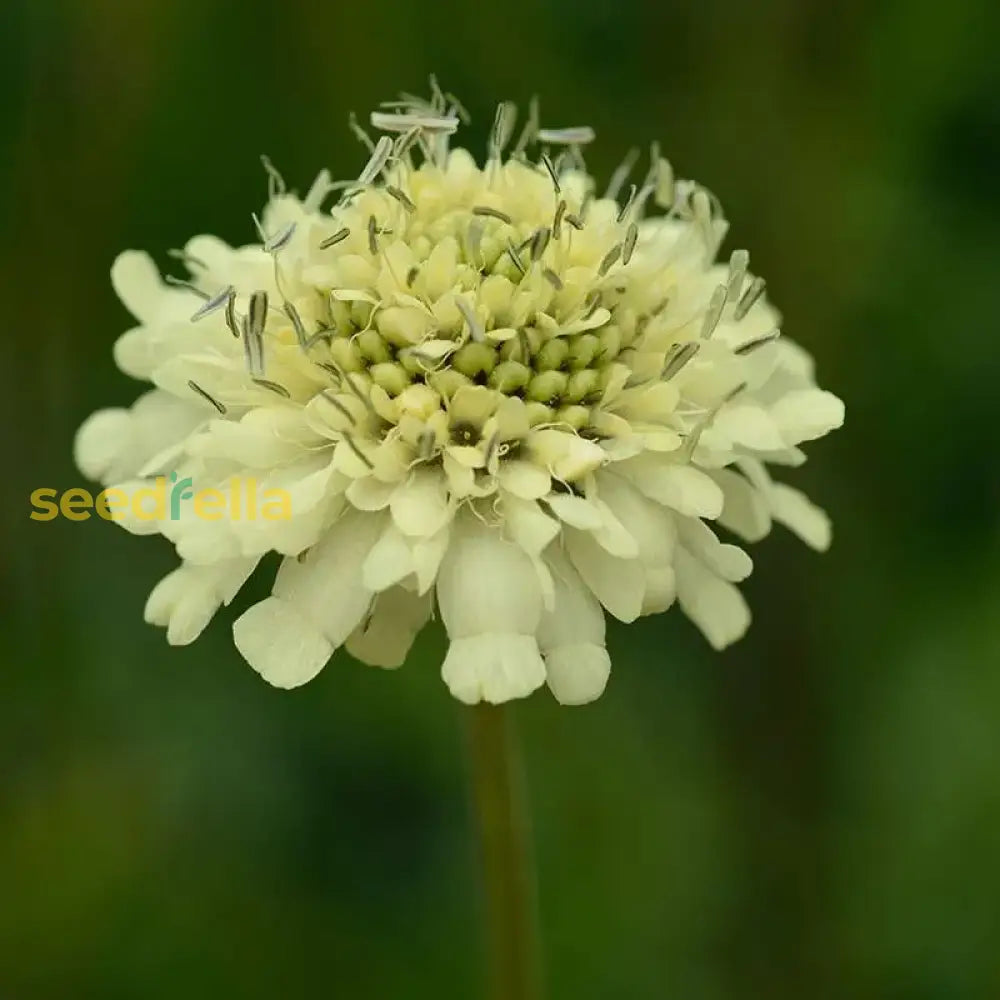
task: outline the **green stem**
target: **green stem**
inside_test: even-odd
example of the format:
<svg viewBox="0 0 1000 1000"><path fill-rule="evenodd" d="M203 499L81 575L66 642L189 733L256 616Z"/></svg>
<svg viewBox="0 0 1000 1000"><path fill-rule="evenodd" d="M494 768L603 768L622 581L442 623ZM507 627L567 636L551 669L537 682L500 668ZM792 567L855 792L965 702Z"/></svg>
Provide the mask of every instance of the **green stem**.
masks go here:
<svg viewBox="0 0 1000 1000"><path fill-rule="evenodd" d="M482 704L465 710L473 800L478 818L487 922L491 996L498 1000L542 1000L538 941L535 881L530 846L530 826L516 749L512 722L505 707Z"/></svg>

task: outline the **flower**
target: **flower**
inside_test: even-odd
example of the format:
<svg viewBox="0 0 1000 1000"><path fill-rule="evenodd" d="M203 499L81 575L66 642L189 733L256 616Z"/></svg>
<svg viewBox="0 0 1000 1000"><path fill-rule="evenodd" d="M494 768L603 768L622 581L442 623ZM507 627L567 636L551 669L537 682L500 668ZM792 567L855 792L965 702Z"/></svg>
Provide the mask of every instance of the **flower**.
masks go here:
<svg viewBox="0 0 1000 1000"><path fill-rule="evenodd" d="M154 385L130 409L99 410L79 429L75 452L80 469L131 496L167 471L227 494L240 476L290 495L292 516L279 520L202 519L185 507L176 517L120 519L131 532L164 534L175 546L182 564L153 589L144 613L175 645L192 642L271 550L284 556L270 595L234 622L235 646L267 682L289 689L313 678L341 645L362 661L390 668L402 664L413 638L437 609L451 639L442 674L454 696L467 703L522 698L546 683L560 702L578 705L600 696L609 676L604 611L625 623L679 604L717 650L743 636L751 616L736 584L752 571L745 551L719 538L708 521L749 542L762 538L777 520L818 550L830 542L829 519L799 491L771 480L768 464L795 466L805 460L800 446L842 424L843 404L815 386L810 355L778 334L779 319L741 249L715 262L726 229L717 200L694 182L679 181L654 146L647 175L627 188L627 164L599 196L583 160L591 129L539 129L536 109L514 143L512 106L500 105L484 165L450 142L464 112L437 89L429 102L408 98L372 115L371 156L357 180L337 185L323 172L302 200L288 192L267 161L273 187L253 245L234 248L209 235L192 238L181 255L190 277L163 281L149 256L129 250L115 261L111 282L139 324L115 343L115 361L125 373Z"/></svg>

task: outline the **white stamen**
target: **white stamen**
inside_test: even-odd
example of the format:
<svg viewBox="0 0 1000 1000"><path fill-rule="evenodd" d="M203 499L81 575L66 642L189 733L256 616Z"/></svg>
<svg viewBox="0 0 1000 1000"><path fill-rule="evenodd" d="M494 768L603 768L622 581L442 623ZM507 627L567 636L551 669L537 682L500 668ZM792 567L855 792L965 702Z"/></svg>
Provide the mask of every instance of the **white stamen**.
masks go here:
<svg viewBox="0 0 1000 1000"><path fill-rule="evenodd" d="M297 228L297 223L293 221L288 224L274 236L264 242L264 250L268 253L276 253L289 244Z"/></svg>
<svg viewBox="0 0 1000 1000"><path fill-rule="evenodd" d="M537 138L540 143L556 145L585 145L593 142L596 137L594 129L589 126L577 126L552 129L540 129L537 134Z"/></svg>
<svg viewBox="0 0 1000 1000"><path fill-rule="evenodd" d="M472 308L464 298L456 296L455 301L456 305L462 314L469 328L471 339L476 342L481 342L485 341L485 332L478 318Z"/></svg>
<svg viewBox="0 0 1000 1000"><path fill-rule="evenodd" d="M736 306L733 316L736 321L742 320L762 295L765 289L766 281L760 277L755 277L743 294Z"/></svg>
<svg viewBox="0 0 1000 1000"><path fill-rule="evenodd" d="M380 112L372 112L370 119L372 126L380 131L397 133L406 132L412 128L416 128L433 133L452 134L457 131L460 121L459 117L452 115L424 115L411 113L395 114Z"/></svg>
<svg viewBox="0 0 1000 1000"><path fill-rule="evenodd" d="M368 162L358 178L358 185L365 186L370 185L386 166L392 152L393 141L387 136L382 136L376 145Z"/></svg>
<svg viewBox="0 0 1000 1000"><path fill-rule="evenodd" d="M206 301L191 317L191 322L196 322L204 317L217 310L228 303L235 295L235 286L229 285Z"/></svg>

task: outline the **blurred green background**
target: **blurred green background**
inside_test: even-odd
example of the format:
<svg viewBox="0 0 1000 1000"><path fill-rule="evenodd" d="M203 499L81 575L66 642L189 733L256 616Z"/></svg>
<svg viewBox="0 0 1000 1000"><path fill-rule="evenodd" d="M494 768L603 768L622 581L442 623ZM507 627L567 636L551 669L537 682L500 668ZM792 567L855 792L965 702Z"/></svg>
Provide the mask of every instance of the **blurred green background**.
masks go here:
<svg viewBox="0 0 1000 1000"><path fill-rule="evenodd" d="M756 621L747 639L719 657L678 613L609 630L615 669L607 696L586 710L561 709L544 693L517 707L535 815L543 929L552 998L990 1000L1000 995L1000 289L1000 6L986 0L813 3L806 0L507 0L506 4L239 0L4 0L0 5L0 380L5 471L0 491L3 674L0 683L0 998L472 997L480 985L476 850L465 802L460 711L436 675L444 642L428 634L405 669L390 675L338 658L312 685L288 695L268 689L232 649L228 625L254 595L243 595L192 648L173 649L141 619L147 590L174 562L166 541L133 538L102 522L29 521L29 491L82 484L70 458L73 429L97 406L127 404L140 390L111 364L112 340L131 323L109 286L109 263L123 247L149 248L159 261L196 231L245 241L267 188L258 155L266 151L300 191L322 166L354 177L367 155L346 130L347 116L437 75L471 107L480 145L498 99L540 95L549 122L593 124L600 136L589 163L605 177L629 146L659 139L681 175L696 177L720 194L733 226L727 247L748 246L792 335L818 356L820 382L846 398L849 421L791 479L832 511L837 540L821 557L779 532L754 549L757 568L747 588Z"/></svg>

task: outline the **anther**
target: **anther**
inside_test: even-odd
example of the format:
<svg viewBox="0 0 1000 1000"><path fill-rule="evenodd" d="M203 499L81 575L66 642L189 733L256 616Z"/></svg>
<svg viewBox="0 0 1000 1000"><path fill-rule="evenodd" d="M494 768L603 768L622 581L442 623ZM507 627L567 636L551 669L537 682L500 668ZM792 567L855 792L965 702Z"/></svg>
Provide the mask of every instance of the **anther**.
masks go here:
<svg viewBox="0 0 1000 1000"><path fill-rule="evenodd" d="M630 187L629 195L625 202L620 208L617 215L616 220L619 223L623 222L632 208L637 194L637 186L633 183Z"/></svg>
<svg viewBox="0 0 1000 1000"><path fill-rule="evenodd" d="M584 145L593 142L596 136L594 129L588 126L577 126L554 129L542 129L537 132L538 142L556 145Z"/></svg>
<svg viewBox="0 0 1000 1000"><path fill-rule="evenodd" d="M549 243L551 236L551 230L547 227L542 227L535 232L532 237L530 243L530 253L532 260L536 262L541 259Z"/></svg>
<svg viewBox="0 0 1000 1000"><path fill-rule="evenodd" d="M727 301L735 301L739 298L749 263L749 253L743 249L737 249L732 252L729 263L729 271Z"/></svg>
<svg viewBox="0 0 1000 1000"><path fill-rule="evenodd" d="M549 174L553 184L556 194L562 193L557 172L555 167L550 158L547 154L542 154L541 158L541 162Z"/></svg>
<svg viewBox="0 0 1000 1000"><path fill-rule="evenodd" d="M349 423L351 426L355 426L356 422L353 416L346 406L342 403L328 390L324 389L318 394L327 402L334 406Z"/></svg>
<svg viewBox="0 0 1000 1000"><path fill-rule="evenodd" d="M542 270L543 277L557 290L562 290L564 286L562 280L554 271L547 267Z"/></svg>
<svg viewBox="0 0 1000 1000"><path fill-rule="evenodd" d="M402 204L407 211L412 212L416 211L416 205L408 195L399 188L393 185L387 185L385 189L387 193Z"/></svg>
<svg viewBox="0 0 1000 1000"><path fill-rule="evenodd" d="M499 159L510 140L516 120L516 109L514 105L505 101L498 105L489 141L489 154L491 159Z"/></svg>
<svg viewBox="0 0 1000 1000"><path fill-rule="evenodd" d="M699 342L692 341L674 345L668 353L661 374L661 379L668 382L691 361L700 348Z"/></svg>
<svg viewBox="0 0 1000 1000"><path fill-rule="evenodd" d="M555 212L552 225L552 234L555 239L559 240L561 236L561 226L563 218L567 208L566 200L560 199Z"/></svg>
<svg viewBox="0 0 1000 1000"><path fill-rule="evenodd" d="M211 404L222 416L228 412L226 406L216 399L200 386L192 380L188 380L188 386L195 392Z"/></svg>
<svg viewBox="0 0 1000 1000"><path fill-rule="evenodd" d="M190 281L178 278L172 275L166 275L163 280L172 287L181 288L194 294L205 301L209 301L211 296L191 283Z"/></svg>
<svg viewBox="0 0 1000 1000"><path fill-rule="evenodd" d="M578 215L571 213L567 213L564 217L566 222L578 231L582 231L584 228L584 222Z"/></svg>
<svg viewBox="0 0 1000 1000"><path fill-rule="evenodd" d="M291 222L281 230L274 236L265 241L263 247L266 253L276 253L288 245L295 233L297 226L296 222Z"/></svg>
<svg viewBox="0 0 1000 1000"><path fill-rule="evenodd" d="M349 237L350 233L349 228L345 227L339 230L332 235L326 238L319 243L319 249L323 250L331 247L343 241Z"/></svg>
<svg viewBox="0 0 1000 1000"><path fill-rule="evenodd" d="M598 275L604 277L610 269L618 260L622 253L623 245L620 243L612 247L607 253L603 259L598 269Z"/></svg>
<svg viewBox="0 0 1000 1000"><path fill-rule="evenodd" d="M370 253L375 257L378 253L378 245L377 241L378 229L375 215L370 215L368 220L367 227L368 245Z"/></svg>
<svg viewBox="0 0 1000 1000"><path fill-rule="evenodd" d="M710 338L716 329L721 318L722 312L727 300L727 285L719 285L714 291L703 319L702 327L700 333L700 339L705 340Z"/></svg>
<svg viewBox="0 0 1000 1000"><path fill-rule="evenodd" d="M742 320L761 296L765 289L766 284L765 279L756 276L747 288L737 303L733 316L736 321Z"/></svg>
<svg viewBox="0 0 1000 1000"><path fill-rule="evenodd" d="M342 436L344 440L355 454L370 470L374 470L374 465L361 450L349 434L343 432Z"/></svg>
<svg viewBox="0 0 1000 1000"><path fill-rule="evenodd" d="M528 116L524 126L513 151L513 155L518 155L523 153L529 143L534 142L538 134L539 128L539 105L537 96L532 96L529 102Z"/></svg>
<svg viewBox="0 0 1000 1000"><path fill-rule="evenodd" d="M300 348L306 349L307 335L300 316L295 306L289 301L285 301L283 307L286 314L291 322Z"/></svg>
<svg viewBox="0 0 1000 1000"><path fill-rule="evenodd" d="M225 321L230 331L234 338L239 339L241 335L236 319L235 308L235 303L236 299L235 294L229 296L226 303L225 314Z"/></svg>
<svg viewBox="0 0 1000 1000"><path fill-rule="evenodd" d="M397 133L406 132L413 128L436 134L451 134L457 131L460 121L458 117L451 115L391 114L377 111L371 113L370 120L372 126L380 131Z"/></svg>
<svg viewBox="0 0 1000 1000"><path fill-rule="evenodd" d="M191 317L191 322L196 322L205 316L217 310L234 298L235 294L234 286L229 285L206 301Z"/></svg>
<svg viewBox="0 0 1000 1000"><path fill-rule="evenodd" d="M512 224L513 220L507 213L489 206L474 206L471 211L474 215L494 218L508 224Z"/></svg>
<svg viewBox="0 0 1000 1000"><path fill-rule="evenodd" d="M526 269L513 243L509 242L506 251L510 257L514 265L522 276L526 275Z"/></svg>
<svg viewBox="0 0 1000 1000"><path fill-rule="evenodd" d="M628 227L623 245L622 258L622 262L623 266L628 265L632 256L637 242L638 234L638 225L633 221Z"/></svg>
<svg viewBox="0 0 1000 1000"><path fill-rule="evenodd" d="M365 186L370 185L386 166L392 152L393 141L387 136L382 136L377 143L367 164L358 178L358 185Z"/></svg>
<svg viewBox="0 0 1000 1000"><path fill-rule="evenodd" d="M286 398L291 398L291 394L288 389L278 383L262 378L253 378L252 381L256 384Z"/></svg>
<svg viewBox="0 0 1000 1000"><path fill-rule="evenodd" d="M485 342L485 332L480 322L474 312L472 308L464 298L456 296L455 301L456 306L462 314L469 328L471 340L478 342Z"/></svg>
<svg viewBox="0 0 1000 1000"><path fill-rule="evenodd" d="M268 297L266 291L258 290L251 295L249 303L248 314L243 324L244 340L244 346L248 368L252 377L262 377L264 372L263 355L263 336L266 320L268 305Z"/></svg>
<svg viewBox="0 0 1000 1000"><path fill-rule="evenodd" d="M741 356L749 354L761 347L776 340L780 335L780 330L774 330L766 334L752 339L734 349L734 353Z"/></svg>

